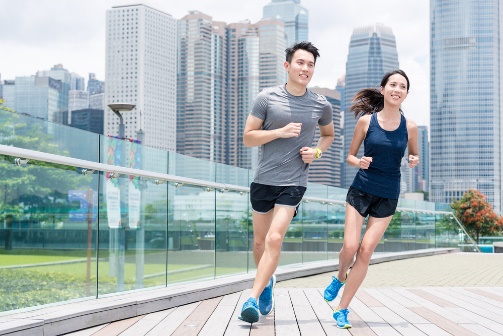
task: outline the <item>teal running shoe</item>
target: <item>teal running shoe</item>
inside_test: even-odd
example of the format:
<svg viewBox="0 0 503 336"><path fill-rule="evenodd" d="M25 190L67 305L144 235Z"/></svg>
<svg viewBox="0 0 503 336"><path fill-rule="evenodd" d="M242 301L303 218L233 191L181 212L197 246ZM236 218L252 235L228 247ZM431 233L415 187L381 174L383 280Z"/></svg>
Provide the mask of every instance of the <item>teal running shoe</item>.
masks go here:
<svg viewBox="0 0 503 336"><path fill-rule="evenodd" d="M328 285L324 291L324 298L327 302L332 301L336 298L340 290L345 283L346 282L340 282L337 277L333 276L332 277L332 282Z"/></svg>
<svg viewBox="0 0 503 336"><path fill-rule="evenodd" d="M257 322L259 319L259 311L257 303L255 299L254 298L250 298L243 304L242 308L241 315L237 318L243 321L251 324Z"/></svg>
<svg viewBox="0 0 503 336"><path fill-rule="evenodd" d="M350 313L348 309L339 309L341 310L334 311L333 316L337 323L337 327L341 329L347 329L352 327L346 316Z"/></svg>
<svg viewBox="0 0 503 336"><path fill-rule="evenodd" d="M259 298L259 309L261 314L265 316L270 314L271 312L274 308L274 299L273 290L276 283L276 277L274 274L270 279L269 283L268 284L264 289Z"/></svg>

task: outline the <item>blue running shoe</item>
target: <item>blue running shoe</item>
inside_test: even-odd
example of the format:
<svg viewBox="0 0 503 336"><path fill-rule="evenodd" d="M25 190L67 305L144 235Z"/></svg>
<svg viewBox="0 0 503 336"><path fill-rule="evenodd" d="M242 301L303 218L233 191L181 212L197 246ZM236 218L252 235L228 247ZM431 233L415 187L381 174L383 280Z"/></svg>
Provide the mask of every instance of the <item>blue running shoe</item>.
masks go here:
<svg viewBox="0 0 503 336"><path fill-rule="evenodd" d="M324 292L324 299L327 301L333 301L337 296L340 290L345 283L346 282L340 282L337 277L333 276L332 278L332 282L327 286Z"/></svg>
<svg viewBox="0 0 503 336"><path fill-rule="evenodd" d="M259 309L261 314L265 316L270 314L271 312L274 308L274 299L273 290L276 283L276 276L273 274L268 284L264 289L259 298Z"/></svg>
<svg viewBox="0 0 503 336"><path fill-rule="evenodd" d="M251 324L257 322L259 319L259 311L257 303L255 299L253 298L249 298L243 305L242 309L241 314L238 318L239 319L246 322Z"/></svg>
<svg viewBox="0 0 503 336"><path fill-rule="evenodd" d="M350 313L348 309L339 309L341 310L334 311L333 316L337 323L337 327L341 329L347 329L352 327L346 316Z"/></svg>

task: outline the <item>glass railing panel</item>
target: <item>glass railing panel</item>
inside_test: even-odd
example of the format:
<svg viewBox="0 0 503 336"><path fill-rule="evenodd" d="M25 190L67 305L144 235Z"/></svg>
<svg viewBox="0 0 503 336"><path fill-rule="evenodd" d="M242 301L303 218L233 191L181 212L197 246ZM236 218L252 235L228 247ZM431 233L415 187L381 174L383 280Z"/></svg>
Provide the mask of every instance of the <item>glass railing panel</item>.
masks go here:
<svg viewBox="0 0 503 336"><path fill-rule="evenodd" d="M338 201L345 203L346 197L348 190L344 188L332 187L328 187L327 192L327 198L331 200Z"/></svg>
<svg viewBox="0 0 503 336"><path fill-rule="evenodd" d="M325 185L313 183L308 183L306 191L304 197L328 198L328 187Z"/></svg>
<svg viewBox="0 0 503 336"><path fill-rule="evenodd" d="M285 234L282 246L281 252L281 256L279 261L279 265L287 265L291 264L302 263L302 252L303 230L303 219L305 214L306 208L303 206L307 203L303 200L299 206L297 214L292 220Z"/></svg>
<svg viewBox="0 0 503 336"><path fill-rule="evenodd" d="M185 177L207 181L215 181L216 171L216 164L213 162L171 152L169 154L169 169L168 174L169 174L181 177Z"/></svg>
<svg viewBox="0 0 503 336"><path fill-rule="evenodd" d="M0 159L0 234L3 247L0 251L0 278L2 282L0 289L0 311L30 307L68 300L96 297L96 281L97 259L95 253L98 205L97 201L98 179L94 176L85 176L76 172L74 167L32 161L21 166L15 165L13 157L2 155Z"/></svg>
<svg viewBox="0 0 503 336"><path fill-rule="evenodd" d="M0 144L7 145L54 154L97 162L99 158L99 135L71 127L49 122L43 120L20 114L0 110L0 123L2 126L0 133Z"/></svg>
<svg viewBox="0 0 503 336"><path fill-rule="evenodd" d="M451 219L451 215L437 214L436 216L435 233L436 245L435 247L439 248L458 247L459 243L459 237L456 223Z"/></svg>
<svg viewBox="0 0 503 336"><path fill-rule="evenodd" d="M337 259L343 244L344 234L345 217L345 213L346 207L342 204L329 204L327 210L328 214L327 223L328 223L327 227L328 245L327 247L328 251L328 259L330 260Z"/></svg>
<svg viewBox="0 0 503 336"><path fill-rule="evenodd" d="M169 183L169 196L168 201L170 214L168 228L168 285L179 282L215 278L215 250L208 240L203 239L215 230L215 203L216 199L215 190L199 186L185 185L177 187Z"/></svg>
<svg viewBox="0 0 503 336"><path fill-rule="evenodd" d="M435 230L436 221L436 217L433 212L419 211L415 213L416 221L415 225L416 227L416 246L415 244L416 249L422 249L435 248L436 243Z"/></svg>
<svg viewBox="0 0 503 336"><path fill-rule="evenodd" d="M303 231L302 232L302 249L303 257L302 259L304 263L309 262L327 260L328 256L328 204L324 202L303 202L303 205L301 214Z"/></svg>
<svg viewBox="0 0 503 336"><path fill-rule="evenodd" d="M248 214L249 212L249 193L228 191L228 192L216 192L216 230L208 230L203 233L200 238L200 246L203 241L207 249L215 249L216 259L216 276L226 275L246 272L248 269L248 254L249 248L248 229L251 224L251 219Z"/></svg>

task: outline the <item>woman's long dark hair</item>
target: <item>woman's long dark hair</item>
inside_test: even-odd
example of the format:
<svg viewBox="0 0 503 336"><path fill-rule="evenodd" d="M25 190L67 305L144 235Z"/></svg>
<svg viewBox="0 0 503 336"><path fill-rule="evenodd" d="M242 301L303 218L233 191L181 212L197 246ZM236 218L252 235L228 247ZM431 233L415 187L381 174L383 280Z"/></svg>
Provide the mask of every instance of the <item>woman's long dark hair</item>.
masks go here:
<svg viewBox="0 0 503 336"><path fill-rule="evenodd" d="M350 111L354 113L356 119L364 115L371 114L379 111L383 109L384 105L384 96L381 94L379 89L368 88L359 91L354 97L352 102L352 106L350 107ZM398 74L403 76L407 81L407 93L409 90L410 84L409 80L407 76L403 70L394 70L385 74L382 79L380 85L381 87L385 87L389 79L393 75Z"/></svg>

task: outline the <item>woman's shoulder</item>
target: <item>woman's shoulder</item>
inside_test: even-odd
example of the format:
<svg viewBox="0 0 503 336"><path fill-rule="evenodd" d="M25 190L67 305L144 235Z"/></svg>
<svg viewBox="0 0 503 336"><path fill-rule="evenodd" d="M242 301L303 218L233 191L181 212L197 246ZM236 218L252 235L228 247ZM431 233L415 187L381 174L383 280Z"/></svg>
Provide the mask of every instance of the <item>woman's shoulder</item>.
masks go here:
<svg viewBox="0 0 503 336"><path fill-rule="evenodd" d="M410 130L411 129L415 129L413 128L417 129L417 125L412 119L408 118L406 118L406 124L408 129Z"/></svg>

